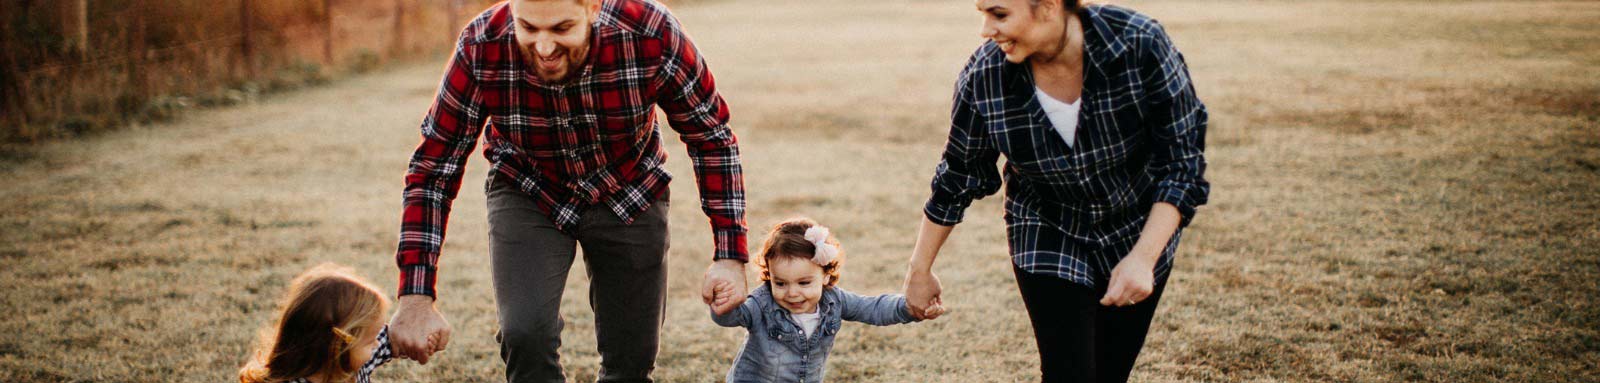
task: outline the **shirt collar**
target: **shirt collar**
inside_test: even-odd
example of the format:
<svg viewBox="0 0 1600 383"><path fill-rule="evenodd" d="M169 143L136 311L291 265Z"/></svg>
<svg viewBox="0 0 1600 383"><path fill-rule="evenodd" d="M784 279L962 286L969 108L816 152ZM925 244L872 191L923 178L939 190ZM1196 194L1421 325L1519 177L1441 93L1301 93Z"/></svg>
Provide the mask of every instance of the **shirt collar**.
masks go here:
<svg viewBox="0 0 1600 383"><path fill-rule="evenodd" d="M1105 5L1087 5L1080 9L1080 20L1086 24L1084 41L1086 60L1084 67L1084 80L1086 84L1107 75L1104 69L1129 49L1124 37L1114 30L1104 17ZM1002 61L1007 68L1005 74L1014 95L1029 94L1021 100L1030 100L1034 89L1032 72L1027 63L1013 63ZM1027 93L1014 93L1025 89Z"/></svg>
<svg viewBox="0 0 1600 383"><path fill-rule="evenodd" d="M487 40L499 40L508 38L513 34L515 22L514 17L511 13L511 8L509 3L503 3L501 9L493 14L490 19L486 28L488 33Z"/></svg>
<svg viewBox="0 0 1600 383"><path fill-rule="evenodd" d="M1128 50L1128 46L1122 35L1113 30L1103 17L1104 5L1086 5L1080 12L1080 19L1090 27L1085 29L1085 39L1086 53L1091 61L1097 66L1101 66L1119 57Z"/></svg>

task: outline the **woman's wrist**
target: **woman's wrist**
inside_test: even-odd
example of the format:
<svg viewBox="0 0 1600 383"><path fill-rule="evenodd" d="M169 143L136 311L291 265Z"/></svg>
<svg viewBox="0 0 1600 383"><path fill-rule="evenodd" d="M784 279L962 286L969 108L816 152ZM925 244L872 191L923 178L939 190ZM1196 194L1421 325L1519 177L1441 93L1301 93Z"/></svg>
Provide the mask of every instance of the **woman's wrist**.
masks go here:
<svg viewBox="0 0 1600 383"><path fill-rule="evenodd" d="M1138 246L1136 245L1128 255L1129 258L1135 258L1143 261L1147 261L1153 264L1158 260L1162 253L1161 249L1152 247L1142 246Z"/></svg>
<svg viewBox="0 0 1600 383"><path fill-rule="evenodd" d="M1158 202L1152 206L1139 239L1126 257L1134 257L1154 263L1161 256L1172 237L1176 234L1181 216L1174 205L1164 202Z"/></svg>
<svg viewBox="0 0 1600 383"><path fill-rule="evenodd" d="M911 259L908 265L910 274L931 274L932 262L931 257L924 256L920 254L914 254Z"/></svg>
<svg viewBox="0 0 1600 383"><path fill-rule="evenodd" d="M931 269L941 247L952 231L954 227L940 225L933 222L924 216L917 235L909 262L910 274L931 274Z"/></svg>

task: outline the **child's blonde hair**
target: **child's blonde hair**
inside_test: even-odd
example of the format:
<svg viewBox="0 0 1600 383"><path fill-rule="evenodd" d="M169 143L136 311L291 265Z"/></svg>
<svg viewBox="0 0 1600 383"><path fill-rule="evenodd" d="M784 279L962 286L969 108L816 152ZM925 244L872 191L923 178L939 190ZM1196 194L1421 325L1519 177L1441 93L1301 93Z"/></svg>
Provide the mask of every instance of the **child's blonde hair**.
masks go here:
<svg viewBox="0 0 1600 383"><path fill-rule="evenodd" d="M324 264L313 268L295 278L283 299L275 331L264 331L250 360L239 372L240 383L277 383L304 377L321 375L332 381L348 380L359 366L353 360L367 355L351 355L358 336L369 333L372 318L380 316L388 309L389 301L378 289L346 268L331 264Z"/></svg>
<svg viewBox="0 0 1600 383"><path fill-rule="evenodd" d="M805 238L806 230L820 225L815 221L804 217L796 217L781 222L773 226L764 242L756 263L761 273L761 281L770 282L772 276L768 265L773 258L793 258L810 262L817 250L817 246ZM838 249L837 255L827 264L822 266L824 275L828 276L827 287L835 286L839 282L844 258L844 250L838 241L831 235L824 241Z"/></svg>

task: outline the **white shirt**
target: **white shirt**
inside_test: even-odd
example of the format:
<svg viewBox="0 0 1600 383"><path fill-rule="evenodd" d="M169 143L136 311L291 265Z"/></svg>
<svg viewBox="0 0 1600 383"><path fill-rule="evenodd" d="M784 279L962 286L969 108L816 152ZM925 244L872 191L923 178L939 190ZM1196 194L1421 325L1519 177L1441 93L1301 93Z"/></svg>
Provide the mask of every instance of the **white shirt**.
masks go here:
<svg viewBox="0 0 1600 383"><path fill-rule="evenodd" d="M1073 147L1082 97L1070 103L1064 103L1051 97L1042 90L1036 87L1036 97L1039 101L1042 108L1053 126L1063 138L1068 147Z"/></svg>
<svg viewBox="0 0 1600 383"><path fill-rule="evenodd" d="M789 313L790 317L798 324L799 324L805 338L810 338L810 336L817 328L821 321L820 311L813 310L813 312L801 314Z"/></svg>

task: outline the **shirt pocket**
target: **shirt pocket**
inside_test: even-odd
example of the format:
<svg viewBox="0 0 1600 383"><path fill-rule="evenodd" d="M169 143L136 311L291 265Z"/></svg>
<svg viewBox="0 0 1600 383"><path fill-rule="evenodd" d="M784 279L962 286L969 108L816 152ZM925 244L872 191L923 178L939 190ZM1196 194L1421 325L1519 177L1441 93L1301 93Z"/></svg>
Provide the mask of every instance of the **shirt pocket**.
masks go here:
<svg viewBox="0 0 1600 383"><path fill-rule="evenodd" d="M1079 149L1073 153L1077 162L1083 164L1085 173L1090 177L1097 177L1108 173L1130 168L1132 157L1146 150L1141 145L1147 145L1138 105L1123 103L1110 110L1094 112L1092 118L1105 122L1096 126L1100 128L1079 137L1084 141L1079 142ZM1131 97L1121 97L1125 100L1131 100Z"/></svg>
<svg viewBox="0 0 1600 383"><path fill-rule="evenodd" d="M654 118L653 112L654 108L649 104L642 105L631 105L604 109L596 118L597 133L602 140L609 141L629 141L636 140L650 131L653 126Z"/></svg>
<svg viewBox="0 0 1600 383"><path fill-rule="evenodd" d="M1048 143L1043 141L1037 134L1036 130L1044 128L1021 121L1001 121L988 124L987 131L995 145L995 149L1004 154L1008 165L1020 175L1038 181L1048 181L1048 175L1061 171L1064 166L1059 162L1064 158L1058 153L1054 153L1046 147Z"/></svg>

